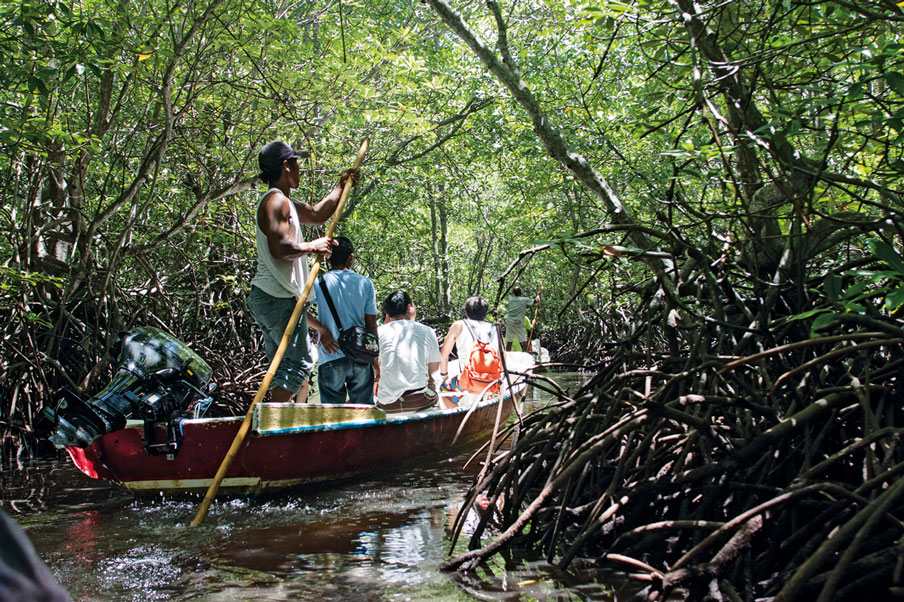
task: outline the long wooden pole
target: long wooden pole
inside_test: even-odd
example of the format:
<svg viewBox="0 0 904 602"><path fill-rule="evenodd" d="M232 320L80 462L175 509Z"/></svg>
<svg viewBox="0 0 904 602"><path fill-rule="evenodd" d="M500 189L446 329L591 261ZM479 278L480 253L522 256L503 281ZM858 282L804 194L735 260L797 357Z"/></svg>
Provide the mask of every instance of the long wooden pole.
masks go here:
<svg viewBox="0 0 904 602"><path fill-rule="evenodd" d="M261 401L265 395L288 346L289 341L300 318L307 298L319 273L321 262L319 256L312 265L303 291L296 304L280 343L263 380L251 404L231 446L223 460L208 490L196 515L191 523L192 528L202 523L217 492L231 464L243 444L251 425L254 409ZM352 185L351 178L347 178L338 203L325 234L326 238L332 236L345 205ZM352 169L359 169L366 153L369 143L368 139L363 139Z"/></svg>
<svg viewBox="0 0 904 602"><path fill-rule="evenodd" d="M541 279L541 283L538 289L536 296L538 299L536 305L534 316L533 320L531 324L531 328L528 334L528 342L527 340L528 347L527 352L532 354L532 338L535 329L540 305L539 298L540 294L542 290L543 284ZM538 360L540 354L538 348L538 355L537 353Z"/></svg>

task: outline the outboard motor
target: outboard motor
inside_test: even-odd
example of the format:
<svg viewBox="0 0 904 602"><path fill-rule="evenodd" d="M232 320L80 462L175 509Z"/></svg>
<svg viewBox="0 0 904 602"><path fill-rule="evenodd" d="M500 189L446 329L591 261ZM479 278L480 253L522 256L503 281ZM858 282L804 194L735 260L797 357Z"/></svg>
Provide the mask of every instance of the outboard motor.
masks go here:
<svg viewBox="0 0 904 602"><path fill-rule="evenodd" d="M153 455L175 453L182 441L181 421L194 412L195 417L212 402L206 393L214 387L209 384L212 369L203 359L183 343L161 330L151 327L139 327L124 334L118 343L118 369L112 381L103 390L86 402L74 392L65 390L55 409L46 408L43 413L54 425L50 441L59 448L70 446L86 447L105 434L124 428L128 419L144 419L145 447ZM158 444L155 426L159 423L166 423L166 441Z"/></svg>

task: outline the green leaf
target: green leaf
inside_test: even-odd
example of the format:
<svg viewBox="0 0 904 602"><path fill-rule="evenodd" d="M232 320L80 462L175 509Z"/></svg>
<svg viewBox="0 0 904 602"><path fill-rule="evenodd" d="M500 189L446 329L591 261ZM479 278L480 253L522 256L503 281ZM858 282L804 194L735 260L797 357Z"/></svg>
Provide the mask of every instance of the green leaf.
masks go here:
<svg viewBox="0 0 904 602"><path fill-rule="evenodd" d="M825 279L824 284L824 288L827 296L834 301L838 301L841 295L842 278L836 274L829 274Z"/></svg>
<svg viewBox="0 0 904 602"><path fill-rule="evenodd" d="M838 318L837 314L831 313L823 313L814 320L811 326L811 334L829 327L838 322Z"/></svg>
<svg viewBox="0 0 904 602"><path fill-rule="evenodd" d="M862 293L870 283L862 281L854 284L845 291L845 298L851 299Z"/></svg>
<svg viewBox="0 0 904 602"><path fill-rule="evenodd" d="M821 314L827 312L828 310L824 308L815 308L787 318L792 321L799 320L803 320L811 317L815 315Z"/></svg>
<svg viewBox="0 0 904 602"><path fill-rule="evenodd" d="M889 311L893 311L899 308L904 302L904 285L892 291L885 296L884 304L886 309Z"/></svg>
<svg viewBox="0 0 904 602"><path fill-rule="evenodd" d="M868 245L871 252L878 258L886 263L890 267L904 277L904 258L892 247L880 239L870 239Z"/></svg>
<svg viewBox="0 0 904 602"><path fill-rule="evenodd" d="M843 305L846 311L857 314L866 314L866 309L862 304L854 302L844 302Z"/></svg>
<svg viewBox="0 0 904 602"><path fill-rule="evenodd" d="M885 79L890 88L891 88L900 95L904 96L904 75L895 71L890 71L885 74Z"/></svg>
<svg viewBox="0 0 904 602"><path fill-rule="evenodd" d="M32 76L28 78L27 85L28 89L32 92L36 92L43 96L47 97L49 93L45 83L40 78Z"/></svg>

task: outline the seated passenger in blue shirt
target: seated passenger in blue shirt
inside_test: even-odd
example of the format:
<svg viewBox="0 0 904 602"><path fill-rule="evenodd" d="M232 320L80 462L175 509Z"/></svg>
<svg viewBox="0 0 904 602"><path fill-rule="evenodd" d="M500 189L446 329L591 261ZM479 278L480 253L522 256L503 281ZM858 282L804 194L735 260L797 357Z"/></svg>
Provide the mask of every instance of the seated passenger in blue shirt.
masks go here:
<svg viewBox="0 0 904 602"><path fill-rule="evenodd" d="M374 404L374 382L379 379L380 364L377 357L368 365L355 362L341 351L338 345L339 329L324 296L322 286L327 287L343 329L362 325L377 336L377 312L373 282L367 277L357 273L351 269L355 256L351 240L339 236L329 259L332 269L317 279L313 285L319 317L308 314L308 324L318 340L319 364L319 389L322 403L333 403Z"/></svg>

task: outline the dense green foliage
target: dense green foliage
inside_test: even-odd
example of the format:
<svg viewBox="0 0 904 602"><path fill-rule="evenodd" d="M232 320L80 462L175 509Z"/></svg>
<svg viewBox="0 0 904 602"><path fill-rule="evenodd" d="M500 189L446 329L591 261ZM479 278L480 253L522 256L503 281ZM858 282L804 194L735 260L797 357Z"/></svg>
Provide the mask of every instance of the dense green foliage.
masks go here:
<svg viewBox="0 0 904 602"><path fill-rule="evenodd" d="M417 3L379 6L311 2L282 7L265 3L223 1L205 5L139 5L93 1L80 3L29 1L4 5L0 43L5 57L0 119L3 292L0 309L5 318L0 404L5 435L31 428L38 406L51 400L62 385L91 393L105 379L104 356L120 330L139 324L161 325L199 349L216 365L224 403L240 402L260 369L260 353L244 306L253 263L251 210L261 190L255 182L257 149L269 139L282 138L314 154L297 197L314 201L331 186L365 135L372 139L371 153L340 230L358 243L360 269L374 278L381 294L402 286L412 292L424 318L451 318L468 295L480 292L493 299L498 291L494 279L520 250L539 237L564 236L602 220L604 215L588 206L586 195L550 163L524 121L491 78L440 26L428 8ZM581 269L552 258L523 277L526 288L547 287L544 315L552 325L567 297L555 289L575 290Z"/></svg>

